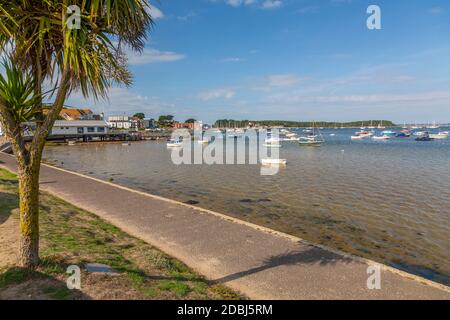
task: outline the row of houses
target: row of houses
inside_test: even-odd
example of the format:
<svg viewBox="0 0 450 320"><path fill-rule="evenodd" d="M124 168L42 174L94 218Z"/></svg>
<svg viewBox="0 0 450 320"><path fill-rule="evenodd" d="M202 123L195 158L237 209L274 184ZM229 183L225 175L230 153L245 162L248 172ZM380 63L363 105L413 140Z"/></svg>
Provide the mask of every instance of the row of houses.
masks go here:
<svg viewBox="0 0 450 320"><path fill-rule="evenodd" d="M123 116L112 116L108 117L108 123L111 128L117 129L136 130L154 129L158 127L157 122L153 119L147 118L141 119L137 117L130 117L125 115Z"/></svg>
<svg viewBox="0 0 450 320"><path fill-rule="evenodd" d="M158 128L158 122L151 118L146 118L142 119L137 117L132 117L124 115L116 116L110 116L105 120L104 114L95 114L91 109L81 109L65 107L60 111L59 119L55 122L50 136L95 136L106 135L112 131L119 130L127 130L132 131L145 130L149 130ZM171 120L170 123L165 124L165 127L170 127L176 129L186 128L189 129L194 129L194 123L182 123ZM33 122L24 123L24 131L25 135L31 135L36 126ZM2 129L0 124L0 135L3 135Z"/></svg>

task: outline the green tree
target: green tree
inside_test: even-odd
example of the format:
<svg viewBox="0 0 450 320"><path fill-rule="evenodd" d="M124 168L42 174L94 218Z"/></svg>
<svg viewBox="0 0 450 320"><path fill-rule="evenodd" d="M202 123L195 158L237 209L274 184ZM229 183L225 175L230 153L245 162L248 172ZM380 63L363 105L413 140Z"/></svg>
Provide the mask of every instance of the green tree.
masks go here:
<svg viewBox="0 0 450 320"><path fill-rule="evenodd" d="M169 126L173 123L174 117L173 115L161 115L158 120L158 125L161 127L167 127Z"/></svg>
<svg viewBox="0 0 450 320"><path fill-rule="evenodd" d="M188 119L184 122L187 123L194 123L198 120L191 118L189 119Z"/></svg>
<svg viewBox="0 0 450 320"><path fill-rule="evenodd" d="M6 136L11 143L18 163L20 214L20 238L19 263L25 267L35 267L39 261L39 178L42 153L49 133L63 106L66 99L73 91L78 90L86 97L92 96L96 99L107 96L108 89L115 84L131 85L132 81L123 47L128 47L138 52L143 50L148 32L153 22L149 14L149 5L147 0L11 0L5 1L1 0L0 5L0 47L1 53L9 52L10 61L5 64L7 75L0 84L0 117ZM31 142L26 143L20 125L25 119L37 122ZM53 103L44 110L42 93L46 83L54 83L51 98ZM79 26L71 24L79 18L80 22ZM76 9L71 5L77 5L80 10L79 16Z"/></svg>
<svg viewBox="0 0 450 320"><path fill-rule="evenodd" d="M141 120L143 120L145 118L145 114L143 113L137 113L132 116L135 117Z"/></svg>

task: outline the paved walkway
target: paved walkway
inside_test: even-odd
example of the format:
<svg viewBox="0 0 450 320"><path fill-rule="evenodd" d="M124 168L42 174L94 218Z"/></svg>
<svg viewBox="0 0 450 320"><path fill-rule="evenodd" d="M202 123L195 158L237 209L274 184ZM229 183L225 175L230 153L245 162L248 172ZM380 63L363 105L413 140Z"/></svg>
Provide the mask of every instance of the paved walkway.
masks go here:
<svg viewBox="0 0 450 320"><path fill-rule="evenodd" d="M309 244L297 238L260 227L216 213L136 191L84 176L43 165L41 177L41 188L79 207L94 213L129 233L142 239L182 261L208 278L227 285L254 299L450 299L450 291L448 287L438 285L417 277L383 266L381 273L381 290L367 290L367 268L371 262ZM13 157L0 153L0 165L15 172L15 162Z"/></svg>

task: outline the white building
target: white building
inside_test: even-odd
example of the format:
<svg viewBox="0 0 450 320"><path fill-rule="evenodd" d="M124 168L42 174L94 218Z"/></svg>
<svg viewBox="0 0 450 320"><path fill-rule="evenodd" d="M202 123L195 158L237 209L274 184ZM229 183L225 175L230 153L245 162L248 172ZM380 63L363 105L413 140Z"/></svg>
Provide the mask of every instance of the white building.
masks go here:
<svg viewBox="0 0 450 320"><path fill-rule="evenodd" d="M101 120L88 120L72 121L56 120L52 130L51 136L70 135L102 135L108 133L108 125L105 121Z"/></svg>
<svg viewBox="0 0 450 320"><path fill-rule="evenodd" d="M108 134L108 125L105 121L101 120L100 121L94 120L77 120L73 121L61 120L56 120L51 132L50 136L87 136L92 135L99 136ZM24 136L32 136L37 124L29 122L24 124Z"/></svg>
<svg viewBox="0 0 450 320"><path fill-rule="evenodd" d="M123 129L131 129L133 121L132 121L131 117L125 116L111 116L109 117L108 118L108 123L110 127L110 128Z"/></svg>

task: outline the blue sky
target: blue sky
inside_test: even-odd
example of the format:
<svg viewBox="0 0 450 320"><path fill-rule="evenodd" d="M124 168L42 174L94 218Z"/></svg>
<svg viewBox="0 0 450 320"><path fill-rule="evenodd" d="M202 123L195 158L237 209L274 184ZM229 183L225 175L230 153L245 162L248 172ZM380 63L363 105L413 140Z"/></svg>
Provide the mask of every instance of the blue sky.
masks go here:
<svg viewBox="0 0 450 320"><path fill-rule="evenodd" d="M129 54L129 61L136 80L132 88L112 88L109 101L85 101L75 92L68 104L90 107L105 114L121 114L141 111L150 117L173 113L180 122L191 117L208 122L221 118L349 121L364 119L389 119L399 122L429 121L450 122L450 2L443 0L371 0L162 0L152 3L156 23L143 55ZM382 13L382 30L367 30L367 7L371 4L379 5Z"/></svg>

